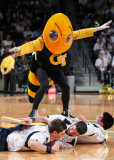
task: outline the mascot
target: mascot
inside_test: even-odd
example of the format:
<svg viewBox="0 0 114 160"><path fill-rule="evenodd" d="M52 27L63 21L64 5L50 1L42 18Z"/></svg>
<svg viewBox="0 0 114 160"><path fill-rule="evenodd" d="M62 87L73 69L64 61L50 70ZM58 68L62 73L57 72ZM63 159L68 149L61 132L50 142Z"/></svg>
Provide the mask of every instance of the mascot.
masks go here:
<svg viewBox="0 0 114 160"><path fill-rule="evenodd" d="M38 111L37 110L40 103L44 95L47 90L53 83L54 82L58 84L61 88L62 92L62 96L63 110L62 115L72 118L76 118L69 112L68 107L70 95L69 89L70 90L69 86L67 83L65 76L63 72L63 68L68 66L67 65L69 64L68 51L71 46L73 42L73 40L80 39L88 37L92 37L94 32L108 28L111 21L110 21L99 27L93 28L84 29L76 31L73 31L73 28L71 23L68 17L65 15L61 13L57 13L52 16L51 17L47 22L44 28L43 33L43 34L33 41L31 41L21 46L10 49L11 53L17 51L20 56L26 54L34 52L37 52L33 55L32 59L28 78L29 80L28 85L28 89L29 101L34 104L31 112L28 117L33 117L38 115Z"/></svg>

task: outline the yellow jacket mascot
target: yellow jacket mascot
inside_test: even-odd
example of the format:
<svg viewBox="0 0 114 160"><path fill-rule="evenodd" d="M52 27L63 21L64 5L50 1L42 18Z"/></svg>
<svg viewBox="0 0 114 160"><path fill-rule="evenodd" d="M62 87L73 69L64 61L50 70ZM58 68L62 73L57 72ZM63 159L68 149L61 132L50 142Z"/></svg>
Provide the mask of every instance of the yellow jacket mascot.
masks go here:
<svg viewBox="0 0 114 160"><path fill-rule="evenodd" d="M29 81L28 88L29 101L34 103L33 104L33 108L30 114L29 113L29 117L32 117L38 114L37 110L40 103L43 97L49 86L53 85L53 81L55 82L61 87L62 91L62 96L63 110L62 114L66 116L71 116L69 117L74 118L74 116L69 112L68 107L69 99L70 95L69 90L70 90L68 84L67 84L65 76L62 70L65 66L66 67L69 62L68 53L68 49L71 47L73 40L80 39L93 36L93 33L99 30L101 30L109 27L108 25L112 22L110 21L99 27L93 28L84 29L76 31L73 31L73 28L71 23L68 17L65 15L61 13L57 13L52 16L51 17L47 22L44 28L43 33L42 35L35 40L27 43L21 46L10 49L10 51L17 51L20 56L26 54L34 52L37 52L32 58L29 75L28 77Z"/></svg>

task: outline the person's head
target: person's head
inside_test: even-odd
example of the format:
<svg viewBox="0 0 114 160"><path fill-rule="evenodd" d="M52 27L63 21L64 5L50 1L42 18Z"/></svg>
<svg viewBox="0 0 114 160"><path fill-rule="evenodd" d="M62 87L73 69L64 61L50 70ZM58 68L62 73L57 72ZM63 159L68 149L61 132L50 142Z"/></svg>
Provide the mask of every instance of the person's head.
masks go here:
<svg viewBox="0 0 114 160"><path fill-rule="evenodd" d="M102 59L103 59L103 53L101 51L99 54L99 58Z"/></svg>
<svg viewBox="0 0 114 160"><path fill-rule="evenodd" d="M43 32L42 36L43 34L43 39L46 47L51 53L56 55L60 55L68 50L71 46L73 42L73 28L71 23L68 17L62 13L57 13L53 15L48 19L48 20L44 28Z"/></svg>
<svg viewBox="0 0 114 160"><path fill-rule="evenodd" d="M11 45L11 48L16 47L16 42L13 41Z"/></svg>
<svg viewBox="0 0 114 160"><path fill-rule="evenodd" d="M104 113L98 116L97 119L97 123L105 129L105 130L111 128L112 127L114 123L114 119L108 112L104 112Z"/></svg>
<svg viewBox="0 0 114 160"><path fill-rule="evenodd" d="M10 37L11 39L10 35L7 35L6 38L7 41L10 41Z"/></svg>
<svg viewBox="0 0 114 160"><path fill-rule="evenodd" d="M98 43L101 44L102 42L102 37L99 37Z"/></svg>
<svg viewBox="0 0 114 160"><path fill-rule="evenodd" d="M67 128L66 124L61 120L60 119L56 119L54 120L48 125L49 129L49 131L51 139L55 140L59 140L60 138L64 137L66 128Z"/></svg>
<svg viewBox="0 0 114 160"><path fill-rule="evenodd" d="M5 46L5 50L4 51L5 53L9 53L9 46Z"/></svg>
<svg viewBox="0 0 114 160"><path fill-rule="evenodd" d="M76 123L70 127L69 128L67 131L67 134L71 136L75 136L73 137L78 136L84 134L87 132L87 125L82 121L80 121Z"/></svg>
<svg viewBox="0 0 114 160"><path fill-rule="evenodd" d="M108 51L109 50L105 49L105 55L108 55Z"/></svg>
<svg viewBox="0 0 114 160"><path fill-rule="evenodd" d="M102 47L104 51L106 48L106 44L104 43Z"/></svg>
<svg viewBox="0 0 114 160"><path fill-rule="evenodd" d="M10 54L14 59L15 57L15 53L14 52L10 52Z"/></svg>

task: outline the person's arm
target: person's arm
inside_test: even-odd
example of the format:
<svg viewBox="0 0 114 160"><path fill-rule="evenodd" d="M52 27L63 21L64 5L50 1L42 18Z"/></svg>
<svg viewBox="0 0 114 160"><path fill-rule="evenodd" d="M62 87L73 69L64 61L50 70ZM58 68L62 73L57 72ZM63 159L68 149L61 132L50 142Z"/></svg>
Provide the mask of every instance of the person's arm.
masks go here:
<svg viewBox="0 0 114 160"><path fill-rule="evenodd" d="M64 119L68 119L67 118L61 115L54 115L46 116L42 116L38 115L38 116L33 117L29 118L31 117L27 118L21 118L19 119L23 122L26 122L26 125L29 124L33 123L31 122L40 123L44 123L48 124L49 123L53 120L58 118L59 119L60 119L64 121Z"/></svg>
<svg viewBox="0 0 114 160"><path fill-rule="evenodd" d="M59 145L59 148L62 149L66 149L74 147L76 144L76 143L72 145L69 141L68 143L64 141L55 141L55 144Z"/></svg>
<svg viewBox="0 0 114 160"><path fill-rule="evenodd" d="M59 145L55 144L51 147L52 146L46 146L39 142L33 139L30 139L28 142L28 146L33 150L38 151L50 153L54 153L58 151L59 151Z"/></svg>
<svg viewBox="0 0 114 160"><path fill-rule="evenodd" d="M88 123L87 119L83 116L81 115L79 115L78 118L83 121L83 122Z"/></svg>
<svg viewBox="0 0 114 160"><path fill-rule="evenodd" d="M20 55L21 56L22 55L34 52L41 51L42 50L44 46L44 42L42 37L38 37L36 40L28 42L29 43L25 43L25 44L18 47L15 47L9 50L11 52L17 52L19 56Z"/></svg>
<svg viewBox="0 0 114 160"><path fill-rule="evenodd" d="M85 38L94 36L93 35L93 28L88 28L86 29L81 29L77 31L73 31L73 40Z"/></svg>
<svg viewBox="0 0 114 160"><path fill-rule="evenodd" d="M94 33L95 32L109 28L111 26L109 26L112 21L110 21L106 23L101 26L93 28L91 28L81 29L77 31L73 31L73 40L78 39L87 38L88 37L92 37Z"/></svg>
<svg viewBox="0 0 114 160"><path fill-rule="evenodd" d="M3 62L2 60L1 67L1 71L3 74L4 70Z"/></svg>
<svg viewBox="0 0 114 160"><path fill-rule="evenodd" d="M8 74L12 69L14 69L15 60L12 58L12 59L8 66L7 65L7 70Z"/></svg>
<svg viewBox="0 0 114 160"><path fill-rule="evenodd" d="M1 69L2 75L6 75L8 72L7 73L7 68L5 67L6 63L5 64L4 59L1 64ZM6 70L5 71L5 69L6 69Z"/></svg>
<svg viewBox="0 0 114 160"><path fill-rule="evenodd" d="M44 123L48 124L48 118L46 116L42 116L38 115L39 116L25 118L19 118L19 120L23 121L21 122L26 122L26 125L33 123L31 122L40 123Z"/></svg>

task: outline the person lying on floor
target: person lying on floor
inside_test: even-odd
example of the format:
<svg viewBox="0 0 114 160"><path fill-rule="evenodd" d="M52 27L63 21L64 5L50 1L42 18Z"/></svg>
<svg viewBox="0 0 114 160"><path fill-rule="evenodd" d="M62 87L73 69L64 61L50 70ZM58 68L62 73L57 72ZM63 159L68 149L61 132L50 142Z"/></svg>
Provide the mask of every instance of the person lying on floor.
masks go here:
<svg viewBox="0 0 114 160"><path fill-rule="evenodd" d="M54 144L54 143L59 145L60 148L70 148L75 146L77 141L77 138L78 136L83 134L87 132L87 127L86 123L82 121L76 122L71 122L69 119L62 115L57 115L43 116L37 115L39 116L34 117L35 122L42 122L48 124L49 124L55 119L59 119L63 121L67 125L67 129L66 129L64 137L63 137L58 141L54 142L56 141L51 141L50 145ZM22 121L26 122L26 124L31 124L33 122L32 118L28 117L30 118L21 118Z"/></svg>
<svg viewBox="0 0 114 160"><path fill-rule="evenodd" d="M10 128L6 128L0 127L0 151L12 151L29 150L33 150L41 152L54 153L58 151L59 151L59 145L55 144L52 147L48 145L49 142L58 140L63 137L64 137L66 128L66 124L61 120L59 119L55 119L48 124L50 125L41 125L29 126L19 125L15 127Z"/></svg>
<svg viewBox="0 0 114 160"><path fill-rule="evenodd" d="M108 135L106 131L108 129L112 127L114 122L113 116L108 113L109 112L104 112L104 113L98 116L97 121L96 123L92 124L87 121L84 117L80 115L79 117L82 121L70 123L72 122L67 118L65 116L59 115L41 116L39 115L35 117L35 122L43 122L49 124L53 119L58 118L65 122L67 126L67 129L65 133L65 136L58 141L55 142L55 143L60 145L60 148L70 148L76 145L76 143L102 143L108 139ZM30 118L22 118L21 120L26 122L28 124L32 123L32 119ZM84 121L85 123L85 124L83 123ZM85 125L86 123L86 127ZM85 135L84 133L85 131Z"/></svg>
<svg viewBox="0 0 114 160"><path fill-rule="evenodd" d="M87 125L87 132L84 134L78 137L77 142L78 143L101 143L105 142L108 138L108 134L106 130L112 127L114 123L114 119L111 114L110 114L107 112L103 112L102 114L97 117L96 121L97 122L92 124L87 121L84 116L80 116L80 119L84 121Z"/></svg>

